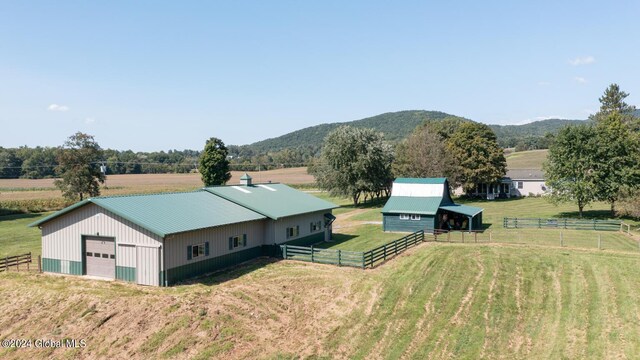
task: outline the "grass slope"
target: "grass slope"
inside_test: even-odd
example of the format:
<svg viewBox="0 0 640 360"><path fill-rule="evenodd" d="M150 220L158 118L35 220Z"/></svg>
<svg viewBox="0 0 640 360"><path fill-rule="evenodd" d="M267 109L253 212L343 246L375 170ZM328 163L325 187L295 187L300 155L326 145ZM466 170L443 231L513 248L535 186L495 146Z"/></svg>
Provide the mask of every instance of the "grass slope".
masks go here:
<svg viewBox="0 0 640 360"><path fill-rule="evenodd" d="M87 339L86 349L0 349L2 359L35 358L181 358L269 359L296 358L380 359L485 358L637 358L640 354L640 255L503 246L434 244L418 246L379 269L366 271L305 263L258 261L218 276L205 278L190 284L167 289L144 287L118 283L90 281L74 278L21 273L0 273L0 311L5 315L0 318L1 338L64 338Z"/></svg>
<svg viewBox="0 0 640 360"><path fill-rule="evenodd" d="M547 159L548 149L542 150L536 150L516 152L510 154L506 156L507 164L507 169L542 169L542 163Z"/></svg>
<svg viewBox="0 0 640 360"><path fill-rule="evenodd" d="M41 243L40 230L37 228L28 228L27 225L47 215L48 214L24 214L0 216L0 258L8 256L23 254L28 252L32 252L32 256L36 257L41 254Z"/></svg>

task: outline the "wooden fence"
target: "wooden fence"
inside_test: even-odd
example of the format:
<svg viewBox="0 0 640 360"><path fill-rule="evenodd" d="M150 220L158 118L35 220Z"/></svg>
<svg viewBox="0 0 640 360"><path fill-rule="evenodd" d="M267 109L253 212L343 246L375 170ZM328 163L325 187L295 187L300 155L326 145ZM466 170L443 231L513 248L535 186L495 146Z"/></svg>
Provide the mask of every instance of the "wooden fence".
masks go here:
<svg viewBox="0 0 640 360"><path fill-rule="evenodd" d="M0 258L0 271L9 271L10 267L14 267L18 270L20 270L20 265L22 265L24 270L26 264L26 270L29 270L30 265L32 262L32 255L30 251L29 253L13 256L2 258Z"/></svg>
<svg viewBox="0 0 640 360"><path fill-rule="evenodd" d="M411 247L415 246L420 243L425 241L425 235L423 230L419 230L402 238L378 247L370 250L363 253L363 268L368 267L372 268L389 259L396 256Z"/></svg>
<svg viewBox="0 0 640 360"><path fill-rule="evenodd" d="M281 245L283 258L318 263L331 264L341 266L363 267L363 252L328 249L319 248L311 246L310 247L287 245Z"/></svg>
<svg viewBox="0 0 640 360"><path fill-rule="evenodd" d="M616 220L577 219L567 218L556 219L552 218L548 219L538 218L511 218L505 217L503 220L503 227L506 228L556 228L582 230L618 231L622 231L623 222Z"/></svg>
<svg viewBox="0 0 640 360"><path fill-rule="evenodd" d="M369 267L372 268L389 259L403 252L407 249L425 241L424 231L421 230L397 240L367 251L351 251L319 248L311 246L310 247L287 245L280 245L283 258L318 263L365 268Z"/></svg>

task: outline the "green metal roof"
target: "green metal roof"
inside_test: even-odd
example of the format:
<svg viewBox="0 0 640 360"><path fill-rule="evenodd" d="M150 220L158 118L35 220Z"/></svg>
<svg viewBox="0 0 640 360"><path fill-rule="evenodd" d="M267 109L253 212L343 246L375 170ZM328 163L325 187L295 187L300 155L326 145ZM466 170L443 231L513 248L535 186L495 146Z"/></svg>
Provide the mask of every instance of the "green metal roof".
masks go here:
<svg viewBox="0 0 640 360"><path fill-rule="evenodd" d="M339 206L306 193L294 189L282 184L273 184L259 184L248 186L241 185L237 186L218 186L205 188L205 190L275 220L284 217L313 212L333 209Z"/></svg>
<svg viewBox="0 0 640 360"><path fill-rule="evenodd" d="M481 208L471 206L463 205L458 205L454 204L452 205L440 206L440 210L441 209L461 214L468 216L474 216L483 211L483 209Z"/></svg>
<svg viewBox="0 0 640 360"><path fill-rule="evenodd" d="M442 201L443 197L420 197L398 196L391 196L385 205L381 212L384 213L405 213L427 215L435 215Z"/></svg>
<svg viewBox="0 0 640 360"><path fill-rule="evenodd" d="M244 173L240 179L241 180L248 180L253 179L247 174L249 173Z"/></svg>
<svg viewBox="0 0 640 360"><path fill-rule="evenodd" d="M448 180L445 178L396 178L393 183L404 183L425 184L443 184Z"/></svg>
<svg viewBox="0 0 640 360"><path fill-rule="evenodd" d="M29 225L30 226L38 226L87 204L92 203L105 209L148 230L161 237L171 234L248 221L264 219L264 216L205 191L196 191L194 192L104 197L87 199L57 212Z"/></svg>

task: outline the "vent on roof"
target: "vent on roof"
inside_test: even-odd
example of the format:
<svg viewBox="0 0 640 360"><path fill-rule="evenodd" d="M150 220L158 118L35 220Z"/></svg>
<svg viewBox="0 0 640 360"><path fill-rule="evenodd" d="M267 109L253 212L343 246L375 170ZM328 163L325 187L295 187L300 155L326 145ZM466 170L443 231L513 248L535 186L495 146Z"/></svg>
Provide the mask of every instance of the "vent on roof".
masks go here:
<svg viewBox="0 0 640 360"><path fill-rule="evenodd" d="M252 192L242 187L236 186L231 186L232 188L242 192L245 193L250 193Z"/></svg>
<svg viewBox="0 0 640 360"><path fill-rule="evenodd" d="M266 185L265 185L259 184L261 185L256 185L258 186L266 189L270 191L275 191L273 192L277 191L277 190L273 188Z"/></svg>
<svg viewBox="0 0 640 360"><path fill-rule="evenodd" d="M240 179L240 185L243 185L248 186L252 185L252 179L246 172Z"/></svg>

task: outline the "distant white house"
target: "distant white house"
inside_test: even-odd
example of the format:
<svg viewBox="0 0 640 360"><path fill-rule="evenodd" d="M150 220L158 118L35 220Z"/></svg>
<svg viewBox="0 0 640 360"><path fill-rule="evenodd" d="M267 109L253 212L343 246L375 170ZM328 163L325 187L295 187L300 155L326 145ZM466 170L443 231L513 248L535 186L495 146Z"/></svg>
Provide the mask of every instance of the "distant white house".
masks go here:
<svg viewBox="0 0 640 360"><path fill-rule="evenodd" d="M479 184L474 191L468 195L491 199L530 196L539 196L548 193L548 187L545 182L544 171L537 169L514 169L508 170L506 176L502 178L499 184ZM463 189L459 187L454 190L454 194L459 196L464 194Z"/></svg>

